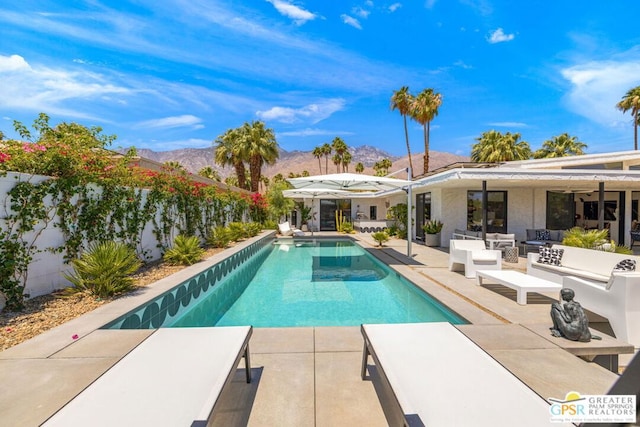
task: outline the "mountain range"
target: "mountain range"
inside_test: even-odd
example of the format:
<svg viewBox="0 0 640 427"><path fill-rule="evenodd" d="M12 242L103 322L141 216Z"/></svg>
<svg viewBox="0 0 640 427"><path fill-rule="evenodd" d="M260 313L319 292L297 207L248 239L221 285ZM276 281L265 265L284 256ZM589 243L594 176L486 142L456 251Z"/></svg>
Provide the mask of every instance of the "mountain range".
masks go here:
<svg viewBox="0 0 640 427"><path fill-rule="evenodd" d="M208 166L219 173L222 179L234 174L234 170L230 167L223 168L213 162L214 154L214 147L207 148L190 148L159 152L147 149L137 149L138 155L145 158L161 163L172 161L180 163L185 169L194 174ZM310 175L326 174L324 157L319 160L314 157L311 151L288 151L280 149L279 157L274 165L266 165L263 169L263 175L270 178L280 173L286 177L291 173L300 174L304 171L308 171ZM377 162L386 158L393 162L389 172L405 169L409 166L408 156L401 157L392 155L375 147L365 145L357 147L350 147L352 161L349 167L349 172L354 172L356 163L361 162L365 167L364 174L374 174L373 165ZM443 152L430 151L430 171L452 163L469 161L469 157ZM423 163L423 153L412 153L413 169L413 176L422 175ZM329 158L328 163L328 173L339 172Z"/></svg>

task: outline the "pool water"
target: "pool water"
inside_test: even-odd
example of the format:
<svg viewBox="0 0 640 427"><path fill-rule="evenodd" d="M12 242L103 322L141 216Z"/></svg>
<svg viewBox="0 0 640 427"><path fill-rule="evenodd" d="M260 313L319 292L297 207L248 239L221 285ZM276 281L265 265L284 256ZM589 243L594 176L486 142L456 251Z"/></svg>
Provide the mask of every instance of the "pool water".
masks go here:
<svg viewBox="0 0 640 427"><path fill-rule="evenodd" d="M217 326L252 325L256 327L323 326L352 326L364 323L392 323L442 321L464 323L459 317L447 310L352 242L344 241L277 242L241 295L237 299L216 322ZM199 321L186 314L172 326L198 326ZM204 306L215 304L210 297L201 302ZM193 309L202 312L202 307Z"/></svg>

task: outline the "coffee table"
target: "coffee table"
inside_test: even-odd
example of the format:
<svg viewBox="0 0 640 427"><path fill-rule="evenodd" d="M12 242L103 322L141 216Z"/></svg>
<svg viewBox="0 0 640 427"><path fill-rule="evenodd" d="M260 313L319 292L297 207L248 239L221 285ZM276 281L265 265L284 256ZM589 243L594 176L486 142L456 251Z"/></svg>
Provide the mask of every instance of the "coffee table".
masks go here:
<svg viewBox="0 0 640 427"><path fill-rule="evenodd" d="M476 281L477 285L482 285L483 279L489 279L509 288L516 290L517 296L517 303L521 305L527 305L527 292L544 292L561 291L562 285L557 283L529 275L513 270L480 270L476 272Z"/></svg>

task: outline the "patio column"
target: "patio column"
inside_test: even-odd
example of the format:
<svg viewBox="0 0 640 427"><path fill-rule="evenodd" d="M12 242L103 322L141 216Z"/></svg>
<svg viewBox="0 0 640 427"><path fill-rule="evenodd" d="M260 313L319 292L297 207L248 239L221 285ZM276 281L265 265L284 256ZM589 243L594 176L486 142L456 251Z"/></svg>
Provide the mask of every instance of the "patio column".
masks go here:
<svg viewBox="0 0 640 427"><path fill-rule="evenodd" d="M604 227L604 211L605 207L604 204L604 182L599 182L598 207L598 229L603 231Z"/></svg>
<svg viewBox="0 0 640 427"><path fill-rule="evenodd" d="M487 224L488 218L488 213L487 209L488 201L487 189L487 185L486 181L482 181L482 239L486 241Z"/></svg>

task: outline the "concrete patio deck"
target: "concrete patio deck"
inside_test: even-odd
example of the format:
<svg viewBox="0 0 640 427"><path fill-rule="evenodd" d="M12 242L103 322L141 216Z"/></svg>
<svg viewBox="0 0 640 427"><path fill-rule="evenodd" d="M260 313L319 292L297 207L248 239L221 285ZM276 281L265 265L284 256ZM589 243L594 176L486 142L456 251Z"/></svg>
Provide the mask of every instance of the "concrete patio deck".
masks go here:
<svg viewBox="0 0 640 427"><path fill-rule="evenodd" d="M240 370L223 397L222 405L216 415L215 426L351 426L355 425L384 426L386 422L372 384L359 378L363 341L358 327L317 327L313 328L256 328L250 343L254 380L248 387L244 380L244 373ZM460 273L447 271L448 254L445 250L412 244L414 257L406 257L406 241L392 240L379 250L369 234L352 235L369 251L469 321L470 325L458 326L463 332L545 399L549 397L563 398L568 391L577 391L583 394L605 394L618 376L595 364L583 361L525 326L550 322L549 307L555 295L531 294L527 305L517 305L515 291L496 285L477 286L474 279L467 279ZM150 332L143 330L114 331L97 329L123 310L137 306L138 299L125 298L72 321L29 341L0 353L0 426L35 426L40 424L144 339ZM525 259L521 257L518 264L503 263L503 268L525 269ZM77 333L82 337L74 341L69 337ZM161 293L162 285L150 293ZM620 357L622 365L631 358ZM328 233L314 233L319 237Z"/></svg>

